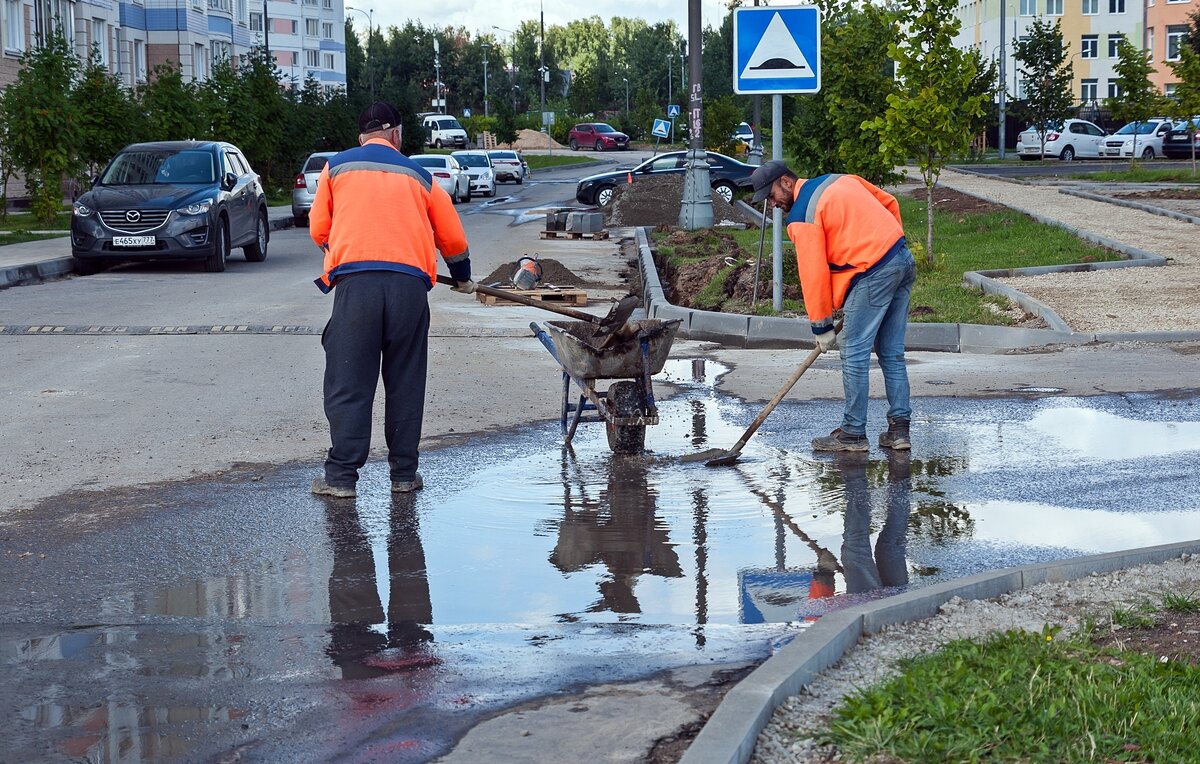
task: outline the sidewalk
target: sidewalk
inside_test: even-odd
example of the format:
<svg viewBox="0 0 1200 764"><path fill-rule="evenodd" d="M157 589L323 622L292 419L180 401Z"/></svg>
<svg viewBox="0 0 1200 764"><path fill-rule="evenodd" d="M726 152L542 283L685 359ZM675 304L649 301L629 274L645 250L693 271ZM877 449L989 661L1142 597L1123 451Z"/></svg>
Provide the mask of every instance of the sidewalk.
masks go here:
<svg viewBox="0 0 1200 764"><path fill-rule="evenodd" d="M60 277L76 272L70 250L69 233L63 231L63 236L23 243L0 246L0 288L28 283L47 278ZM290 204L268 208L268 217L272 231L293 226Z"/></svg>

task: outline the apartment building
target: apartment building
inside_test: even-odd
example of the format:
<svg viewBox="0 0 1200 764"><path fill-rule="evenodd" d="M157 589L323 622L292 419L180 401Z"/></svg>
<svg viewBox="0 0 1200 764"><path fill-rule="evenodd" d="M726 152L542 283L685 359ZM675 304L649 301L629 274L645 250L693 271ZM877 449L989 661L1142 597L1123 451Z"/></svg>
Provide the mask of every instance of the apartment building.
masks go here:
<svg viewBox="0 0 1200 764"><path fill-rule="evenodd" d="M991 60L997 60L1003 35L1005 86L1010 99L1023 99L1025 88L1014 56L1013 41L1021 39L1035 19L1042 18L1052 23L1059 21L1074 73L1073 92L1080 104L1093 104L1118 95L1115 68L1120 40L1126 38L1139 45L1143 42L1145 0L970 0L959 4L958 15L962 24L956 44L960 48L975 47ZM1001 6L1003 2L1004 30L1001 29Z"/></svg>
<svg viewBox="0 0 1200 764"><path fill-rule="evenodd" d="M236 60L256 45L268 44L284 80L302 84L311 74L328 90L345 87L346 77L343 0L0 0L4 8L0 18L0 88L16 79L21 56L52 30L61 29L82 59L94 49L111 72L131 87L145 83L155 66L169 62L179 64L185 77L199 82L209 77L216 62Z"/></svg>
<svg viewBox="0 0 1200 764"><path fill-rule="evenodd" d="M1152 78L1156 85L1168 96L1172 95L1176 84L1169 63L1180 59L1179 50L1188 28L1189 16L1200 9L1200 0L1148 0L1146 11L1146 47L1151 53L1156 71Z"/></svg>

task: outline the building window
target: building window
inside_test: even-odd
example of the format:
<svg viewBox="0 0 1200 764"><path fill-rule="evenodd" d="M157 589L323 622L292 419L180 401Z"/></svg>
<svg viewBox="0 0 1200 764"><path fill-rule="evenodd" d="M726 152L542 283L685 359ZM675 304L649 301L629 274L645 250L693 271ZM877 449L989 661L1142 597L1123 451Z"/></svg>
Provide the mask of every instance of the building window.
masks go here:
<svg viewBox="0 0 1200 764"><path fill-rule="evenodd" d="M1099 15L1099 0L1082 0L1082 15Z"/></svg>
<svg viewBox="0 0 1200 764"><path fill-rule="evenodd" d="M288 23L290 30L290 34L294 35L298 35L298 21L294 19L288 21Z"/></svg>
<svg viewBox="0 0 1200 764"><path fill-rule="evenodd" d="M1109 0L1109 14L1125 14L1125 0Z"/></svg>
<svg viewBox="0 0 1200 764"><path fill-rule="evenodd" d="M91 48L98 58L99 63L106 68L109 64L109 55L106 23L103 19L93 18L90 23L91 33Z"/></svg>
<svg viewBox="0 0 1200 764"><path fill-rule="evenodd" d="M5 0L4 7L4 49L18 53L24 51L24 23L23 8L21 0Z"/></svg>
<svg viewBox="0 0 1200 764"><path fill-rule="evenodd" d="M314 18L305 19L305 33L307 36L316 37L318 34L318 20Z"/></svg>
<svg viewBox="0 0 1200 764"><path fill-rule="evenodd" d="M333 38L333 31L334 27L332 23L327 22L322 24L322 38L328 40Z"/></svg>
<svg viewBox="0 0 1200 764"><path fill-rule="evenodd" d="M73 3L69 0L39 0L34 4L35 28L39 40L44 39L55 32L59 32L65 37L69 44L74 44L74 14ZM18 29L23 30L25 24L21 23Z"/></svg>
<svg viewBox="0 0 1200 764"><path fill-rule="evenodd" d="M1155 41L1154 28L1152 27L1146 30L1146 51L1150 54L1152 59L1154 57Z"/></svg>
<svg viewBox="0 0 1200 764"><path fill-rule="evenodd" d="M194 44L192 61L193 65L193 76L195 81L200 82L207 79L209 71L208 68L208 61L203 44Z"/></svg>
<svg viewBox="0 0 1200 764"><path fill-rule="evenodd" d="M309 6L316 7L318 4L317 0L304 0L304 4L305 6Z"/></svg>
<svg viewBox="0 0 1200 764"><path fill-rule="evenodd" d="M1120 44L1126 37L1122 34L1109 34L1107 38L1108 44L1108 57L1114 59L1119 57Z"/></svg>
<svg viewBox="0 0 1200 764"><path fill-rule="evenodd" d="M210 40L210 51L212 63L215 67L215 65L230 61L231 55L231 43L217 40Z"/></svg>
<svg viewBox="0 0 1200 764"><path fill-rule="evenodd" d="M1017 92L1017 100L1025 100L1027 97L1027 79L1022 79L1018 81Z"/></svg>
<svg viewBox="0 0 1200 764"><path fill-rule="evenodd" d="M1178 83L1169 83L1165 85L1164 91L1164 95L1168 98L1175 98Z"/></svg>
<svg viewBox="0 0 1200 764"><path fill-rule="evenodd" d="M1084 35L1081 39L1081 53L1080 57L1083 59L1093 59L1098 58L1098 35Z"/></svg>
<svg viewBox="0 0 1200 764"><path fill-rule="evenodd" d="M134 40L133 45L133 64L135 81L141 83L146 82L146 74L147 70L145 41L139 40Z"/></svg>
<svg viewBox="0 0 1200 764"><path fill-rule="evenodd" d="M1081 82L1081 101L1085 103L1095 102L1098 97L1098 79L1083 79Z"/></svg>
<svg viewBox="0 0 1200 764"><path fill-rule="evenodd" d="M330 53L323 53L323 68L331 71L335 69L335 65L334 54Z"/></svg>
<svg viewBox="0 0 1200 764"><path fill-rule="evenodd" d="M322 5L323 9L332 10L333 7L332 0L323 0ZM1186 2L1191 0L1181 0Z"/></svg>
<svg viewBox="0 0 1200 764"><path fill-rule="evenodd" d="M1122 97L1122 93L1119 84L1115 81L1109 81L1107 87L1108 98L1113 99Z"/></svg>
<svg viewBox="0 0 1200 764"><path fill-rule="evenodd" d="M209 9L221 10L227 12L231 9L230 0L209 0Z"/></svg>
<svg viewBox="0 0 1200 764"><path fill-rule="evenodd" d="M1032 16L1036 15L1036 0L1020 0L1020 7L1019 11L1021 16Z"/></svg>
<svg viewBox="0 0 1200 764"><path fill-rule="evenodd" d="M263 22L263 15L260 13L251 13L249 16L249 30L256 32L262 32L264 27Z"/></svg>
<svg viewBox="0 0 1200 764"><path fill-rule="evenodd" d="M1169 61L1176 61L1180 59L1180 48L1188 32L1188 25L1173 25L1167 27L1167 50L1166 59Z"/></svg>
<svg viewBox="0 0 1200 764"><path fill-rule="evenodd" d="M320 52L316 50L305 50L305 63L308 68L318 68L320 64Z"/></svg>
<svg viewBox="0 0 1200 764"><path fill-rule="evenodd" d="M1046 14L1052 16L1059 16L1063 15L1063 0L1046 0Z"/></svg>

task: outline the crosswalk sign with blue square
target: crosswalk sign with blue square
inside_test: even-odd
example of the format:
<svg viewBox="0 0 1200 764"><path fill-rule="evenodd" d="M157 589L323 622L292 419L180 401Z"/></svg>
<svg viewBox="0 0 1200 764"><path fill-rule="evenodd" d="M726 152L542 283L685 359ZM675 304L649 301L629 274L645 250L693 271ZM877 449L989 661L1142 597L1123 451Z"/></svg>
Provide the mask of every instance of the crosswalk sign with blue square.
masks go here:
<svg viewBox="0 0 1200 764"><path fill-rule="evenodd" d="M661 138L668 138L670 131L670 123L666 120L655 117L652 130L652 135Z"/></svg>
<svg viewBox="0 0 1200 764"><path fill-rule="evenodd" d="M820 90L820 10L815 5L798 6L742 7L734 9L733 28L733 80L735 94L794 94L815 93Z"/></svg>
<svg viewBox="0 0 1200 764"><path fill-rule="evenodd" d="M677 118L681 112L681 106L674 104L669 104L667 110L668 118L673 119Z"/></svg>

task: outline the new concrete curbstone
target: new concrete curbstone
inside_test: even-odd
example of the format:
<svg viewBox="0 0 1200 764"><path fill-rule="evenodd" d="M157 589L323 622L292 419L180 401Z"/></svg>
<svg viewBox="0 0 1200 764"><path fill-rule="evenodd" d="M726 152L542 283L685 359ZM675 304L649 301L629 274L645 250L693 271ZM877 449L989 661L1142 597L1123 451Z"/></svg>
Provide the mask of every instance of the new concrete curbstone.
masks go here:
<svg viewBox="0 0 1200 764"><path fill-rule="evenodd" d="M960 324L930 323L909 323L906 328L905 343L906 350L923 351L960 352Z"/></svg>
<svg viewBox="0 0 1200 764"><path fill-rule="evenodd" d="M989 354L1002 353L1012 350L1037 346L1086 344L1095 340L1095 335L1088 333L1075 333L1041 329L964 324L960 328L960 345L962 352L968 353Z"/></svg>
<svg viewBox="0 0 1200 764"><path fill-rule="evenodd" d="M956 579L827 615L768 659L728 693L685 753L680 764L743 764L751 758L757 736L780 704L845 655L866 634L877 633L887 626L936 616L940 606L954 597L965 599L989 599L1042 583L1068 581L1145 564L1159 564L1186 554L1200 554L1200 540L1196 540L1004 569Z"/></svg>
<svg viewBox="0 0 1200 764"><path fill-rule="evenodd" d="M1120 199L1090 192L1081 189L1067 188L1060 188L1060 193L1090 200L1102 202L1138 210L1194 224L1200 224L1200 217L1160 207L1131 200Z"/></svg>

